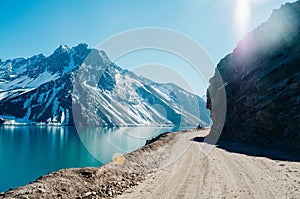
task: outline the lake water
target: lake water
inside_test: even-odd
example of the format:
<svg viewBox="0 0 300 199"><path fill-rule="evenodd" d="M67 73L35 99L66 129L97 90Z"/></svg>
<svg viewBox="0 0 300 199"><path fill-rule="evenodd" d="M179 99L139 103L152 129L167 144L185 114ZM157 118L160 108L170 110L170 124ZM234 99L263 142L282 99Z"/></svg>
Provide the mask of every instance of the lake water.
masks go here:
<svg viewBox="0 0 300 199"><path fill-rule="evenodd" d="M24 185L47 173L65 168L84 167L97 167L112 160L114 154L122 154L130 152L144 145L146 140L165 132L179 130L172 128L127 127L115 128L86 128L76 129L75 127L35 126L0 126L0 192L6 191L10 188L13 188Z"/></svg>

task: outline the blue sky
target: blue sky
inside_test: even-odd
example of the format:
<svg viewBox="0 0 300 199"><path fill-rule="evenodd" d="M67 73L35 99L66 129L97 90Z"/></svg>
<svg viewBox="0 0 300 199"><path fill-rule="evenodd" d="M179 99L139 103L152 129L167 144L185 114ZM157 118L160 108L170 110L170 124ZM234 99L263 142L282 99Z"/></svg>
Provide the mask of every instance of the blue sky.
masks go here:
<svg viewBox="0 0 300 199"><path fill-rule="evenodd" d="M40 53L47 55L51 54L60 44L65 44L69 46L73 46L83 42L87 43L90 47L94 47L107 38L113 35L126 30L134 28L151 27L161 27L179 31L197 41L207 52L215 64L223 57L227 54L231 52L243 35L253 29L266 20L270 15L273 9L278 8L285 3L294 1L282 0L150 0L75 0L71 1L63 0L0 0L0 58L3 60L19 57L29 57L35 54ZM238 30L236 24L237 17L236 13L237 1L247 1L251 10L247 21L242 30ZM129 59L122 59L117 63L129 68L138 63L130 63L130 61L138 58L129 56ZM140 56L138 65L144 59Z"/></svg>

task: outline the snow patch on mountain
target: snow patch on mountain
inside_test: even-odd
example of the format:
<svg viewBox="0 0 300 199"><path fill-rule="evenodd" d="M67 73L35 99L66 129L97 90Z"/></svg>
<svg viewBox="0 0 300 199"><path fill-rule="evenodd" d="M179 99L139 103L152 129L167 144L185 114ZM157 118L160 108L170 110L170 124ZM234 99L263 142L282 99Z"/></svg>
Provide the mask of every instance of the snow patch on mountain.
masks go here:
<svg viewBox="0 0 300 199"><path fill-rule="evenodd" d="M160 84L139 76L130 71L124 70L110 61L105 52L94 49L90 49L84 44L71 48L63 45L56 49L53 54L48 57L40 55L27 59L10 60L0 63L0 113L7 123L13 124L22 123L42 125L72 125L76 124L83 125L110 126L173 126L186 125L195 126L199 124L210 125L209 111L205 109L205 102L199 97L188 92L173 84Z"/></svg>

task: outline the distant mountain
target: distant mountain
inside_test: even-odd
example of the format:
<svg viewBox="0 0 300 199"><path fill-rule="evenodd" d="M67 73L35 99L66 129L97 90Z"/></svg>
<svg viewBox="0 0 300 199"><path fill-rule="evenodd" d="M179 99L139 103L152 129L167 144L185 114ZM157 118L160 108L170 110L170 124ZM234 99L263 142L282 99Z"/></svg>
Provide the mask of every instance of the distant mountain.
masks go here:
<svg viewBox="0 0 300 199"><path fill-rule="evenodd" d="M288 3L284 5L279 9L274 11L272 15L267 22L248 34L238 45L234 51L221 60L217 67L225 83L225 87L227 98L227 112L225 124L221 136L221 140L235 141L296 152L300 154L300 1L293 3ZM211 108L211 101L218 105L223 99L219 98L218 86L216 83L217 76L216 75L210 80L209 95L207 106ZM212 119L214 124L212 128L214 130L221 119L218 115L217 111L212 111Z"/></svg>
<svg viewBox="0 0 300 199"><path fill-rule="evenodd" d="M129 71L122 69L110 61L105 52L94 49L89 49L86 44L80 44L72 49L62 44L49 58L41 54L27 59L21 58L0 62L0 118L4 119L6 124L20 124L71 125L77 124L86 125L109 126L188 126L206 125L210 124L209 112L205 107L205 102L199 96L192 94L173 84L160 84L139 76Z"/></svg>

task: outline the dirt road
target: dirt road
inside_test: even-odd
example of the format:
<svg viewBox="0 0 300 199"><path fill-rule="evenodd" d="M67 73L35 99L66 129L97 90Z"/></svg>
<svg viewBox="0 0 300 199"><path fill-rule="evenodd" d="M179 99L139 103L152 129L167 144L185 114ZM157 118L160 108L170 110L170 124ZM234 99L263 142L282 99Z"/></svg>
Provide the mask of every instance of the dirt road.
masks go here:
<svg viewBox="0 0 300 199"><path fill-rule="evenodd" d="M180 143L180 148L187 148L184 153L179 154L179 158L169 165L161 169L148 174L145 181L137 186L128 190L125 194L119 196L118 198L300 198L300 162L292 162L272 160L264 157L256 157L235 153L231 153L225 150L201 142L191 141L193 137L204 136L208 131L200 131L196 132L190 132L177 135L177 142L171 147L163 153L174 153L178 147L176 143Z"/></svg>
<svg viewBox="0 0 300 199"><path fill-rule="evenodd" d="M209 130L196 131L190 131L165 134L156 141L133 152L120 157L102 167L98 168L65 169L40 177L35 181L23 187L17 188L5 193L0 193L0 198L115 198L149 198L153 199L168 198L253 198L300 198L300 162L272 160L268 158L228 152L230 148L223 149L201 142ZM237 151L254 151L249 147L240 145Z"/></svg>

